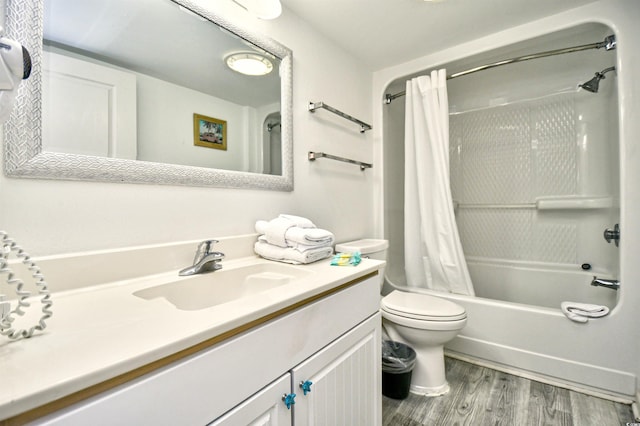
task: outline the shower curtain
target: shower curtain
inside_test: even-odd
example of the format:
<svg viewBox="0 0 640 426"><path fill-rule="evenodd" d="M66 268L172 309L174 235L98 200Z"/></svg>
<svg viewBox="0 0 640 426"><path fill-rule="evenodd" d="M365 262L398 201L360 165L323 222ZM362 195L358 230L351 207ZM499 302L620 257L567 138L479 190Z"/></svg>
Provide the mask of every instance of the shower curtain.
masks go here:
<svg viewBox="0 0 640 426"><path fill-rule="evenodd" d="M443 69L431 72L431 76L423 76L407 81L406 92L405 131L405 267L408 286L469 295L475 295L465 260L455 220L450 184L449 161L449 117L446 84L446 73Z"/></svg>

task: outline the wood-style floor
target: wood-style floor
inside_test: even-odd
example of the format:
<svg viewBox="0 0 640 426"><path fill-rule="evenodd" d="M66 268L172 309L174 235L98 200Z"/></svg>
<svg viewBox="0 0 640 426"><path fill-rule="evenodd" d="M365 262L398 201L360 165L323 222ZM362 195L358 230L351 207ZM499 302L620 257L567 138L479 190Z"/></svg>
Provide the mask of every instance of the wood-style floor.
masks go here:
<svg viewBox="0 0 640 426"><path fill-rule="evenodd" d="M404 400L396 400L383 396L383 426L404 426L435 425L439 426L468 425L476 426L495 425L519 426L524 425L601 426L619 426L634 422L634 418L630 405L621 404L519 377L451 358L446 358L446 375L452 390L444 396L430 398L411 394Z"/></svg>

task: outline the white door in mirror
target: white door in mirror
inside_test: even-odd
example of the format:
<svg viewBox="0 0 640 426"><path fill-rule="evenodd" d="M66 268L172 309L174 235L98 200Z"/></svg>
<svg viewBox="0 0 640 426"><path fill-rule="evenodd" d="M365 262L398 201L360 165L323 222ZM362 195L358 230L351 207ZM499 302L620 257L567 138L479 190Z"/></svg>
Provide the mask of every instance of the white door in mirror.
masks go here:
<svg viewBox="0 0 640 426"><path fill-rule="evenodd" d="M43 89L42 134L44 151L117 158L135 160L137 155L137 86L135 74L52 52L43 52Z"/></svg>

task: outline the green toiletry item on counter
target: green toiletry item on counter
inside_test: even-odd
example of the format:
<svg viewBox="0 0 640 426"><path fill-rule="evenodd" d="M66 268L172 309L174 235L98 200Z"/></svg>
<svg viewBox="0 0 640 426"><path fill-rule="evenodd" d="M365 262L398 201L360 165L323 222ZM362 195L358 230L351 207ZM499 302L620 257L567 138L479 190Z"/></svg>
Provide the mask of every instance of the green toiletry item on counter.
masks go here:
<svg viewBox="0 0 640 426"><path fill-rule="evenodd" d="M361 252L357 251L353 253L337 253L331 261L331 265L336 266L354 266L358 265L361 261Z"/></svg>

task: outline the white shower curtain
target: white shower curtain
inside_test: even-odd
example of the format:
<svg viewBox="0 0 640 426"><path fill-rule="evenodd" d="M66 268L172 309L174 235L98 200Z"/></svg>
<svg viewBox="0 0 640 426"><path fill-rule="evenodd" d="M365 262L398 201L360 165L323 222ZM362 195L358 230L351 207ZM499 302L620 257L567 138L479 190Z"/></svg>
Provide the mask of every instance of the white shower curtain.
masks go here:
<svg viewBox="0 0 640 426"><path fill-rule="evenodd" d="M450 184L449 163L449 125L448 100L446 86L446 73L443 69L431 72L431 76L423 76L407 81L406 90L405 133L405 267L408 286L469 295L475 295L465 260L455 220Z"/></svg>

